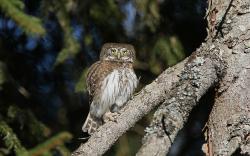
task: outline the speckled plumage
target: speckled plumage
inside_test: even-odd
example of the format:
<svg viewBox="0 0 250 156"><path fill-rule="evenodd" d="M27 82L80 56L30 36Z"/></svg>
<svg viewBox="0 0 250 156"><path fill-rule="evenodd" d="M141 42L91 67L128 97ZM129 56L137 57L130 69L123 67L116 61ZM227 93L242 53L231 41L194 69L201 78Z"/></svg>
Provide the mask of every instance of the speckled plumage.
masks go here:
<svg viewBox="0 0 250 156"><path fill-rule="evenodd" d="M93 64L89 69L87 76L87 89L89 93L90 97L90 112L82 128L83 131L92 134L103 122L103 115L107 112L112 111L110 112L118 111L127 101L132 95L137 85L138 81L133 69L133 64L135 57L135 52L133 46L128 44L110 43L106 43L102 48L100 55L100 60Z"/></svg>

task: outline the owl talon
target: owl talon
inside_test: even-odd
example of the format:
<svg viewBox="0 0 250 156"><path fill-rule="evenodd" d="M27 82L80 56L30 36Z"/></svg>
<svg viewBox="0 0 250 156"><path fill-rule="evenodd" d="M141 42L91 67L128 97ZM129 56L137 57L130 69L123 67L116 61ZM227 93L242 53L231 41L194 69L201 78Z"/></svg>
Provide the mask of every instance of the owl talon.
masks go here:
<svg viewBox="0 0 250 156"><path fill-rule="evenodd" d="M104 114L103 119L104 123L111 121L114 122L118 122L116 120L117 118L120 114L116 112L112 113L113 112L108 112Z"/></svg>
<svg viewBox="0 0 250 156"><path fill-rule="evenodd" d="M112 113L115 113L119 111L120 108L119 107L117 104L113 104L110 109L111 114Z"/></svg>

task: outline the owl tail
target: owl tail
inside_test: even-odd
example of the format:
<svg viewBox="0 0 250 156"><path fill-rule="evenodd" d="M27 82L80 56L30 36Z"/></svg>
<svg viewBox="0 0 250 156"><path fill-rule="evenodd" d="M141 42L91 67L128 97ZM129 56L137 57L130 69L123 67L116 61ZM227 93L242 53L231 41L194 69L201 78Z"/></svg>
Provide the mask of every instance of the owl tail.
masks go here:
<svg viewBox="0 0 250 156"><path fill-rule="evenodd" d="M93 134L100 126L102 123L101 119L100 121L97 119L92 118L90 114L90 112L87 117L83 126L82 127L82 131L84 132L88 132L89 135Z"/></svg>

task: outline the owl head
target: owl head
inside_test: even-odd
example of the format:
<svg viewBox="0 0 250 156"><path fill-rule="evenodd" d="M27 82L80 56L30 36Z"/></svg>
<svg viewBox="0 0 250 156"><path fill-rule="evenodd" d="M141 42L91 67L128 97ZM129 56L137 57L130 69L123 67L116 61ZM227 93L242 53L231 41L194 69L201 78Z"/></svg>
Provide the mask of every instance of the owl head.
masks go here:
<svg viewBox="0 0 250 156"><path fill-rule="evenodd" d="M104 60L120 62L129 62L133 63L135 59L135 51L133 46L129 44L117 43L107 43L103 45L100 55L100 60Z"/></svg>

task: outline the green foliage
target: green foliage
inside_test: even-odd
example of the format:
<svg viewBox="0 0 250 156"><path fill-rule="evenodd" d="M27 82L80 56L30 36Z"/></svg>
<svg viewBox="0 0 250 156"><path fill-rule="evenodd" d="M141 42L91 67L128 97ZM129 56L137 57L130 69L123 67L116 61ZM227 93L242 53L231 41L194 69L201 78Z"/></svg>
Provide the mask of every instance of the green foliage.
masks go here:
<svg viewBox="0 0 250 156"><path fill-rule="evenodd" d="M56 66L63 63L63 62L69 58L73 58L79 51L80 49L80 45L73 36L72 33L72 28L70 24L70 17L69 15L70 9L67 7L73 5L72 3L74 3L72 1L64 0L52 0L50 1L44 0L42 1L41 2L41 10L43 10L43 13L45 17L51 12L55 13L55 14L60 25L63 31L64 36L63 39L63 47L59 53L54 64L54 66Z"/></svg>
<svg viewBox="0 0 250 156"><path fill-rule="evenodd" d="M63 155L68 155L69 151L67 149L64 145L64 143L72 139L72 135L70 133L66 132L62 132L46 140L42 143L39 144L35 147L29 150L26 150L22 145L20 141L17 137L16 135L8 125L5 121L0 121L0 135L4 137L3 138L5 145L7 148L5 152L6 153L10 153L10 150L14 149L14 151L17 156L34 155L52 155L51 150L53 149L57 149ZM23 110L17 107L17 106L12 105L8 108L6 116L7 115L8 122L13 123L17 121L20 128L23 129L24 126L28 127L28 130L29 136L26 138L30 137L39 141L39 142L44 141L45 137L49 137L50 133L51 133L49 128L47 128L44 124L37 120L33 113L29 110Z"/></svg>
<svg viewBox="0 0 250 156"><path fill-rule="evenodd" d="M24 13L24 5L22 1L18 0L0 0L0 8L5 14L13 19L26 33L34 35L43 35L45 34L45 30L42 25L41 19L38 18L33 16L28 15Z"/></svg>
<svg viewBox="0 0 250 156"><path fill-rule="evenodd" d="M146 26L149 27L152 32L155 32L157 28L160 23L160 19L161 17L159 13L158 2L154 0L135 0L135 3L139 12L142 14L142 20L141 24Z"/></svg>
<svg viewBox="0 0 250 156"><path fill-rule="evenodd" d="M56 4L57 4L56 10L53 11L55 11L59 22L63 30L64 34L64 44L63 48L60 52L56 60L55 65L57 65L64 62L66 59L74 56L79 52L80 46L79 44L73 36L72 33L72 29L70 25L70 21L69 14L66 9L66 7L63 0L58 0Z"/></svg>
<svg viewBox="0 0 250 156"><path fill-rule="evenodd" d="M5 83L7 81L6 68L5 64L1 61L0 62L0 91L1 89L1 85Z"/></svg>
<svg viewBox="0 0 250 156"><path fill-rule="evenodd" d="M68 156L72 153L63 145L59 146L58 145L57 149L60 153L62 156Z"/></svg>
<svg viewBox="0 0 250 156"><path fill-rule="evenodd" d="M93 4L90 8L90 17L99 24L104 24L104 25L110 22L112 22L112 20L107 20L109 19L103 17L108 17L114 20L116 20L117 21L112 23L115 24L119 24L119 21L121 21L123 16L117 4L116 5L114 0L102 0L97 3L93 3Z"/></svg>
<svg viewBox="0 0 250 156"><path fill-rule="evenodd" d="M64 45L63 49L62 49L57 57L55 64L56 65L57 65L64 62L67 58L75 56L79 51L80 47L79 43L76 40L73 36L72 33L72 29L70 25L70 19L65 7L62 4L56 12L58 20L63 30L64 34ZM60 4L59 2L58 4Z"/></svg>
<svg viewBox="0 0 250 156"><path fill-rule="evenodd" d="M92 44L93 43L93 39L91 35L87 34L86 34L84 38L84 43L88 46Z"/></svg>
<svg viewBox="0 0 250 156"><path fill-rule="evenodd" d="M72 139L72 135L70 133L66 132L62 132L54 136L42 143L30 150L29 151L29 155L33 155L33 156L37 155L41 155L44 154L49 155L51 149L55 149L55 148L59 147L59 150L63 156L69 153L68 150L65 149L64 143Z"/></svg>
<svg viewBox="0 0 250 156"><path fill-rule="evenodd" d="M49 136L51 132L50 133L50 129L41 122L37 120L37 119L34 115L30 110L24 110L17 107L17 106L12 105L8 108L7 115L8 119L12 121L18 121L21 126L22 127L27 126L29 130L30 135L34 137L39 141L43 140L44 138Z"/></svg>
<svg viewBox="0 0 250 156"><path fill-rule="evenodd" d="M161 70L157 68L154 68L155 67L154 63L155 64L158 64L159 60L165 61L164 62L164 64L168 65L166 66L171 66L175 64L179 61L183 59L185 56L183 52L183 48L179 40L174 36L170 37L160 37L156 42L153 49L153 57L151 60L151 67L153 67L154 69L151 69L153 73L158 74L162 71Z"/></svg>
<svg viewBox="0 0 250 156"><path fill-rule="evenodd" d="M185 57L185 51L179 39L174 35L168 35L170 36L164 35L159 35L152 37L151 41L143 40L141 44L145 43L143 42L148 42L148 44L143 45L138 48L137 50L138 58L136 64L136 68L149 71L154 75L159 75L164 70L168 67L172 66Z"/></svg>
<svg viewBox="0 0 250 156"><path fill-rule="evenodd" d="M0 121L0 134L3 138L4 143L5 145L8 149L9 150L13 149L16 155L19 156L28 156L28 153L26 149L21 145L20 141L15 134L12 129L8 126L6 122L2 121Z"/></svg>
<svg viewBox="0 0 250 156"><path fill-rule="evenodd" d="M80 77L80 78L76 84L75 91L76 92L85 92L86 90L86 84L87 70L88 72L87 68L85 68L82 73Z"/></svg>

